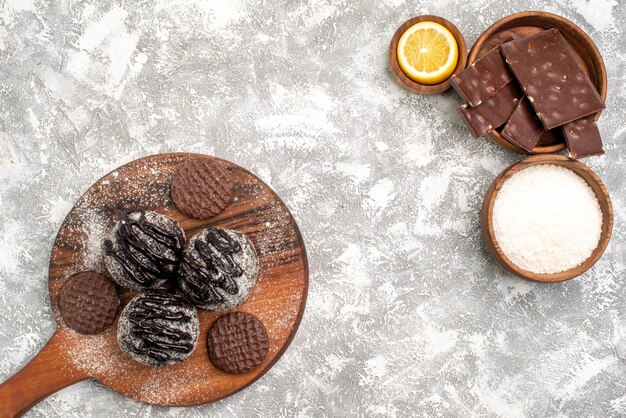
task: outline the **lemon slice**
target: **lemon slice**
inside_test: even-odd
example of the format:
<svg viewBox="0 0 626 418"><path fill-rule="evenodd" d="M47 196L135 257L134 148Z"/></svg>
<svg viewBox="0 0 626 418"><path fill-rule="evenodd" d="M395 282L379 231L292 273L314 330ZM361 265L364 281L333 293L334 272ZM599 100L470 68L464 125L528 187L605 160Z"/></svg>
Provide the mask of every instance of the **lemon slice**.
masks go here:
<svg viewBox="0 0 626 418"><path fill-rule="evenodd" d="M458 47L455 39L451 32L440 24L429 21L423 21L412 26L403 33L398 43L397 54L399 64L403 72L413 80L419 83L431 85L441 83L450 77L456 66L458 58Z"/></svg>

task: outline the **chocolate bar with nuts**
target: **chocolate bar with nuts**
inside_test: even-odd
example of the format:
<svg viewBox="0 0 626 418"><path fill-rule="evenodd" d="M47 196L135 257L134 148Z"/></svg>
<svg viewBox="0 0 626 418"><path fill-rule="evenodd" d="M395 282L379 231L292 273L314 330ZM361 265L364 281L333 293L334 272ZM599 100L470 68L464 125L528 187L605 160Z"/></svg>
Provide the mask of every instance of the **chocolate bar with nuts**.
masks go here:
<svg viewBox="0 0 626 418"><path fill-rule="evenodd" d="M604 154L602 142L599 130L594 120L594 116L592 115L568 123L563 126L563 130L567 145L569 149L569 156L572 158L577 158Z"/></svg>
<svg viewBox="0 0 626 418"><path fill-rule="evenodd" d="M509 83L488 100L475 107L469 107L466 103L458 109L466 124L471 130L474 136L478 138L485 135L490 131L499 127L506 123L513 112L518 102L523 95L516 83Z"/></svg>
<svg viewBox="0 0 626 418"><path fill-rule="evenodd" d="M605 106L594 85L579 64L572 48L557 29L549 29L530 36L503 44L501 49L506 61L528 97L537 115L546 129L550 129L602 110Z"/></svg>
<svg viewBox="0 0 626 418"><path fill-rule="evenodd" d="M520 147L529 153L538 143L544 130L542 123L537 117L532 107L529 102L527 97L523 97L519 102L513 113L501 132L501 135L510 142Z"/></svg>
<svg viewBox="0 0 626 418"><path fill-rule="evenodd" d="M451 77L451 83L455 90L468 102L471 107L476 107L491 97L506 85L513 80L513 76L508 67L501 53L499 48L495 48L474 62L461 72Z"/></svg>

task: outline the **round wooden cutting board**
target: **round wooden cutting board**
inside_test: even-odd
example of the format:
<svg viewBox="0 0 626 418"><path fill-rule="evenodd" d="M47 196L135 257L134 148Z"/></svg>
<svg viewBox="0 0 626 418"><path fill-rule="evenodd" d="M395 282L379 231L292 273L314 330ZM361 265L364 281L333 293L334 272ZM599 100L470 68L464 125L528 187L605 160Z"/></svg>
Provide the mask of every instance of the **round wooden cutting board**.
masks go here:
<svg viewBox="0 0 626 418"><path fill-rule="evenodd" d="M0 416L18 416L44 397L70 384L87 379L96 379L117 392L134 399L157 405L188 406L211 402L228 396L250 385L270 369L285 351L293 338L303 315L308 289L308 263L304 244L297 226L288 209L272 189L248 171L230 162L220 160L234 176L236 185L233 202L224 212L208 220L191 219L176 209L170 198L170 182L179 165L191 157L215 158L198 154L172 153L151 156L131 162L106 175L92 186L80 199L62 224L51 254L49 277L50 301L58 328L45 347L29 364L0 386ZM249 298L234 310L252 313L264 323L270 340L269 353L260 367L248 373L237 375L226 374L213 366L207 354L206 337L211 324L225 313L199 310L200 334L198 345L190 358L176 365L157 368L142 365L126 355L118 348L116 340L117 322L101 335L89 336L80 334L66 327L59 310L59 297L63 284L73 274L87 269L105 273L102 255L102 243L113 226L127 212L136 209L149 209L172 217L178 221L185 231L187 239L206 227L215 226L232 229L248 234L261 260L258 281ZM124 305L138 292L121 290Z"/></svg>

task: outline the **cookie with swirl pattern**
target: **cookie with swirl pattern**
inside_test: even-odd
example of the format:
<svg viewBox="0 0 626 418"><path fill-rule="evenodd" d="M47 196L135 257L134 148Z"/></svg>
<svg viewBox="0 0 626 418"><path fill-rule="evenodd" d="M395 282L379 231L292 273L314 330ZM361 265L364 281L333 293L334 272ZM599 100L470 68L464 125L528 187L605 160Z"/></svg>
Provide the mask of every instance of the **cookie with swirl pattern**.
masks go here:
<svg viewBox="0 0 626 418"><path fill-rule="evenodd" d="M128 214L117 223L110 236L104 243L105 254L104 259L106 267L113 280L123 287L138 290L160 286L170 279L174 279L183 253L185 241L184 231L176 221L167 216L150 211L135 211Z"/></svg>
<svg viewBox="0 0 626 418"><path fill-rule="evenodd" d="M259 269L259 263L255 248L249 238L245 234L232 230L212 227L203 230L191 238L185 250L183 259L178 272L178 284L182 294L190 302L198 307L213 311L226 310L236 307L245 301L249 295L256 282Z"/></svg>
<svg viewBox="0 0 626 418"><path fill-rule="evenodd" d="M163 289L148 289L132 299L121 313L118 325L117 341L121 350L140 363L152 366L165 366L181 362L190 356L197 345L199 332L199 323L196 309L188 304L184 299Z"/></svg>

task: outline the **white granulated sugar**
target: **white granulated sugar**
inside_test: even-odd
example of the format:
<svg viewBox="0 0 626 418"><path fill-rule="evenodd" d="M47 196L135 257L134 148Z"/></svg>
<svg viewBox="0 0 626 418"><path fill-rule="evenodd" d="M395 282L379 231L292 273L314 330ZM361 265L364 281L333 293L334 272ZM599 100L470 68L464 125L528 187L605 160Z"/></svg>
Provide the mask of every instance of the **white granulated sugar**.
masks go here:
<svg viewBox="0 0 626 418"><path fill-rule="evenodd" d="M496 196L494 204L492 221L496 240L503 252L512 263L525 270L542 274L550 274L569 270L583 263L592 253L599 243L603 219L598 200L589 185L579 176L569 169L554 165L537 165L522 170L512 175L504 184Z"/></svg>

